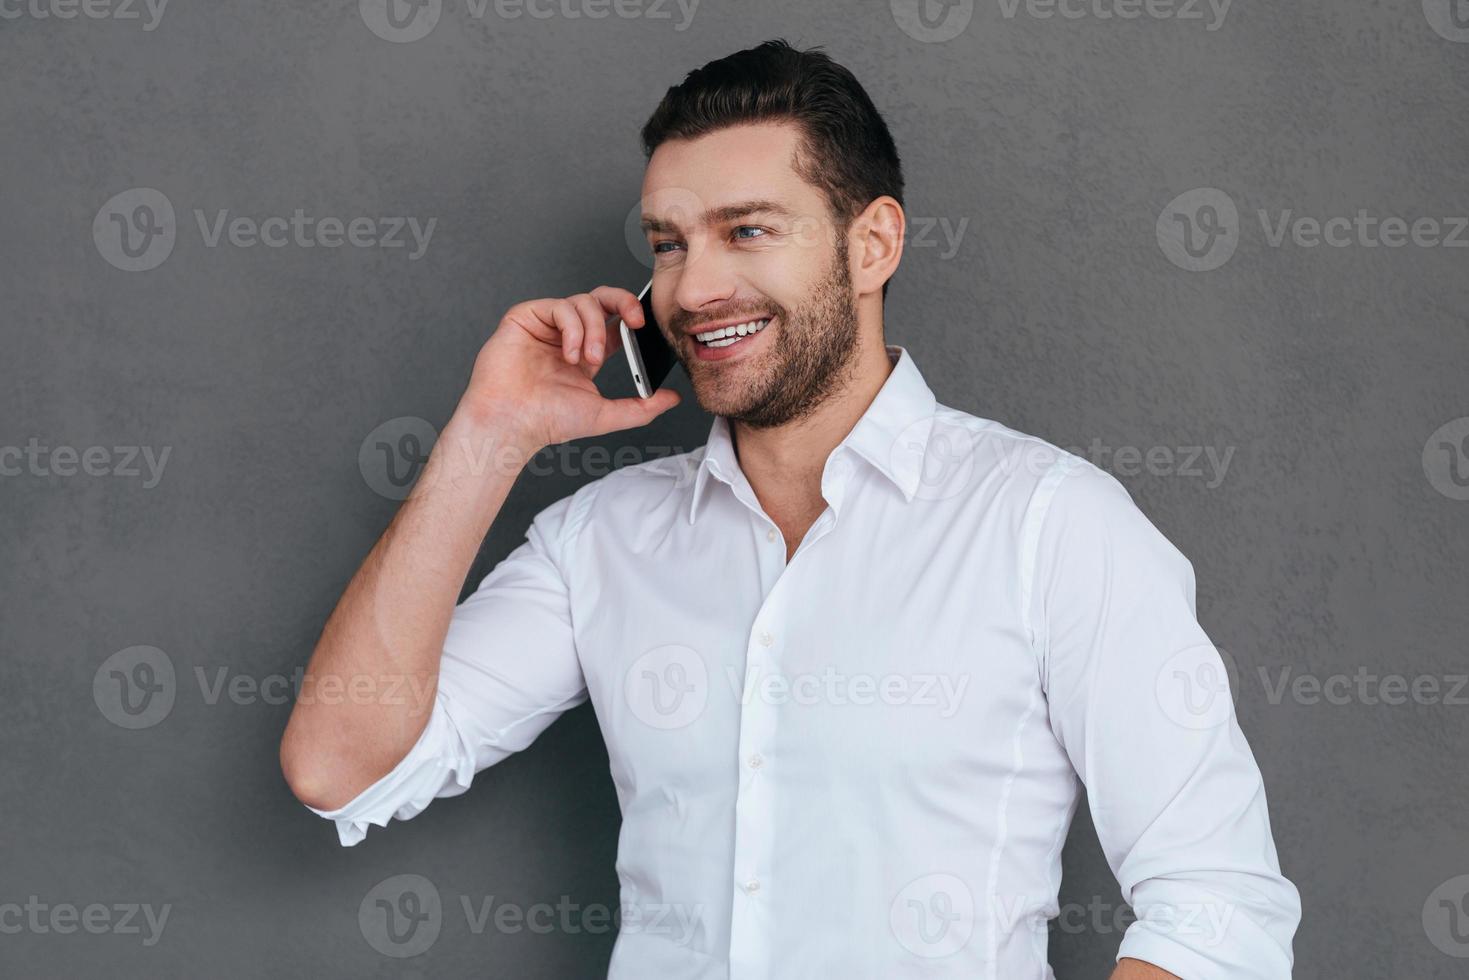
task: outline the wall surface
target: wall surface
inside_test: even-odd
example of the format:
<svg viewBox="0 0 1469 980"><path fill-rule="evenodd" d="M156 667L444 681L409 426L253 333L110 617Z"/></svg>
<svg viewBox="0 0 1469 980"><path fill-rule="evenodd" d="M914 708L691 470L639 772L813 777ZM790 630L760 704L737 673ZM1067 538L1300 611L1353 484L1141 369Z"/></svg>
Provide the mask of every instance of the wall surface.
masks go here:
<svg viewBox="0 0 1469 980"><path fill-rule="evenodd" d="M1303 894L1297 976L1458 978L1469 955L1469 686L1469 229L1469 4L1464 1L989 0L942 3L596 0L280 3L0 0L0 907L0 975L35 977L600 977L615 937L593 912L616 906L617 804L592 708L578 707L525 752L481 774L470 792L346 848L287 792L275 759L292 683L348 578L390 519L420 456L453 409L475 353L510 304L611 283L636 290L648 269L626 235L644 170L636 134L664 90L703 62L776 36L823 48L856 73L890 122L905 163L910 240L887 302L887 340L909 348L941 401L1073 448L1114 474L1196 568L1200 620L1231 663L1238 716L1264 774L1282 866ZM711 421L689 398L652 426L538 456L486 541L470 585L519 542L531 514L619 463L698 447ZM1129 917L1082 807L1069 842L1050 958L1061 980L1104 977ZM376 950L359 915L381 883L405 873L426 878L443 900L439 937L419 956ZM574 906L548 931L478 923L464 908ZM606 391L628 395L619 362L606 372ZM124 705L119 676L145 687Z"/></svg>

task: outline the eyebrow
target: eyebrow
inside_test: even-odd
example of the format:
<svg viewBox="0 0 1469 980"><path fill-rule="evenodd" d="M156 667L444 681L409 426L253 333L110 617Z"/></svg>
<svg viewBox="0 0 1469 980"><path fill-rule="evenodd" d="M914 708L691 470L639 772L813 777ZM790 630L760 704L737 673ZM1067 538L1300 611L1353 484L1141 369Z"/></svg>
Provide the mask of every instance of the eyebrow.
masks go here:
<svg viewBox="0 0 1469 980"><path fill-rule="evenodd" d="M772 200L758 199L707 209L700 219L700 224L705 225L727 222L756 213L768 213L786 217L794 217L794 212L778 202ZM678 230L676 224L645 213L641 218L641 228L646 233L657 233L672 232Z"/></svg>

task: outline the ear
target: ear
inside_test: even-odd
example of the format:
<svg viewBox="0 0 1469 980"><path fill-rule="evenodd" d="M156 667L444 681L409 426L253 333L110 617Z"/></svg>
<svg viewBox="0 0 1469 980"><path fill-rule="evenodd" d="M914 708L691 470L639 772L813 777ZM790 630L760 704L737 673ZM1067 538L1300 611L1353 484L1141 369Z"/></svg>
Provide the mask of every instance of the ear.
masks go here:
<svg viewBox="0 0 1469 980"><path fill-rule="evenodd" d="M901 205L891 196L883 195L873 200L853 221L849 229L849 256L853 263L852 274L853 289L858 296L870 293L880 293L883 285L894 275L901 259L906 227L906 217Z"/></svg>

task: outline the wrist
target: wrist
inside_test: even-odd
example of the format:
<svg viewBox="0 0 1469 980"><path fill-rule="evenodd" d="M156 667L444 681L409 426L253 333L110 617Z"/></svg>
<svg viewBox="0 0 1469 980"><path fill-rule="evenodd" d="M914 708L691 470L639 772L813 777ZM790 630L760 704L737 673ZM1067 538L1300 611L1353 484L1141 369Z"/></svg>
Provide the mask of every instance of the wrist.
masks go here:
<svg viewBox="0 0 1469 980"><path fill-rule="evenodd" d="M457 472L469 472L477 476L495 475L513 480L541 448L536 439L506 410L468 409L462 405L456 409L440 436L435 448L446 456L446 465Z"/></svg>

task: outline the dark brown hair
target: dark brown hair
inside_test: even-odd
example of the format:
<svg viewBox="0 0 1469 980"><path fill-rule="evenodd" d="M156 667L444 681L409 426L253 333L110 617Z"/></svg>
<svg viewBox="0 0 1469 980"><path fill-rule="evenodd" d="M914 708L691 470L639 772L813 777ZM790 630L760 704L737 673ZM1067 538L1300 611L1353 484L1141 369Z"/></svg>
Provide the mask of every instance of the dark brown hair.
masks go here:
<svg viewBox="0 0 1469 980"><path fill-rule="evenodd" d="M887 195L903 203L903 179L899 155L885 121L853 74L817 48L799 51L782 39L774 39L711 62L690 72L682 83L670 88L643 128L641 138L645 154L649 159L660 144L671 139L692 139L729 126L766 121L796 122L804 133L795 153L795 170L803 179L823 192L834 224L841 233L874 198Z"/></svg>

